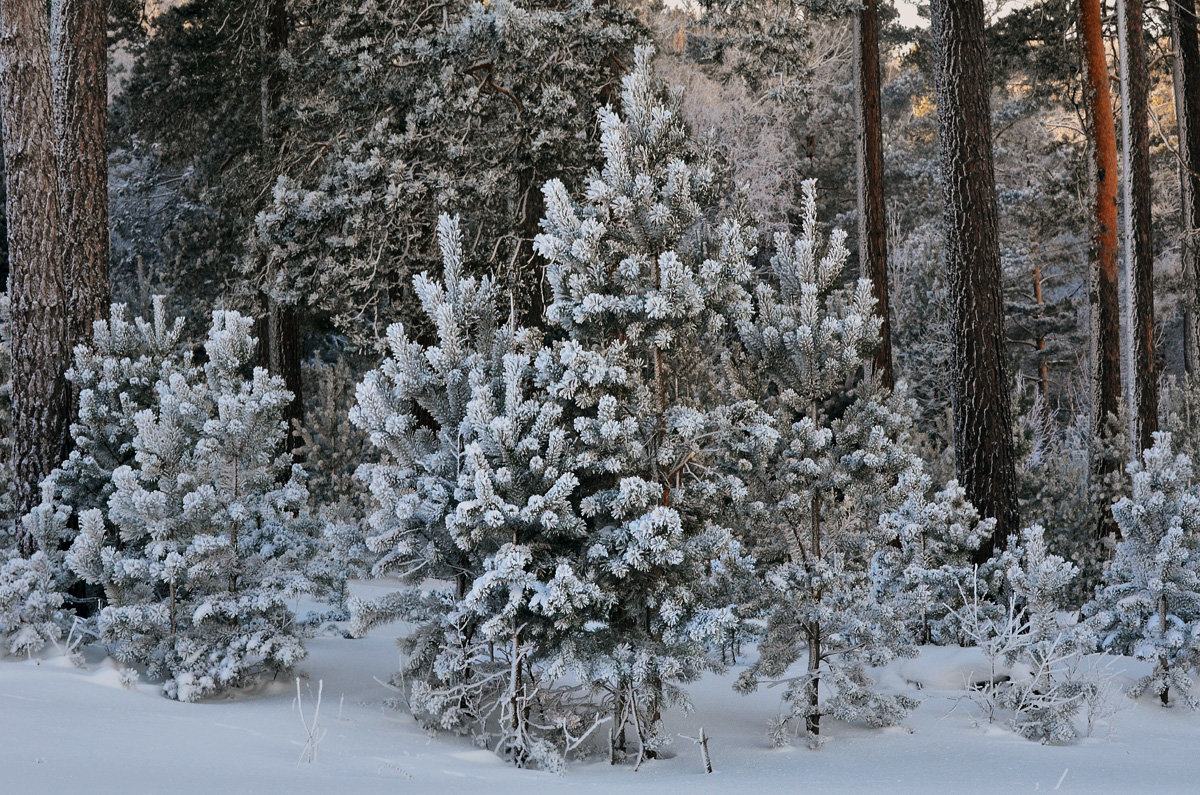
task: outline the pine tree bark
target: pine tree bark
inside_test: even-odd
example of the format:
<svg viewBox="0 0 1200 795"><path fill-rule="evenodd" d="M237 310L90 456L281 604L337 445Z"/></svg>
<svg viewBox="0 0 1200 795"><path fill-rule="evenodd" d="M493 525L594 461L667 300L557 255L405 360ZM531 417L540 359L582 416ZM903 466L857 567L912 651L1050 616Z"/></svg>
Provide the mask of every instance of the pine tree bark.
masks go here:
<svg viewBox="0 0 1200 795"><path fill-rule="evenodd" d="M1150 164L1149 159L1149 83L1144 23L1144 0L1117 0L1120 53L1120 76L1122 104L1122 139L1125 201L1125 250L1129 308L1129 324L1130 438L1136 459L1153 444L1152 434L1157 430L1157 372L1154 342L1153 267Z"/></svg>
<svg viewBox="0 0 1200 795"><path fill-rule="evenodd" d="M9 265L7 231L7 224L3 217L3 213L0 213L0 259L0 288L7 292L9 276ZM0 208L6 204L6 193L3 189L5 174L2 151L3 147L0 144Z"/></svg>
<svg viewBox="0 0 1200 795"><path fill-rule="evenodd" d="M271 301L270 314L270 370L284 379L285 386L292 394L292 400L285 409L283 418L288 426L288 433L285 439L285 450L294 454L303 442L298 429L304 419L302 368L302 331L296 307L282 305Z"/></svg>
<svg viewBox="0 0 1200 795"><path fill-rule="evenodd" d="M1109 417L1120 417L1121 372L1119 286L1119 241L1118 218L1119 174L1118 150L1103 29L1102 0L1079 0L1080 27L1084 72L1085 114L1088 137L1092 208L1092 233L1089 293L1091 344L1092 433L1094 453L1091 462L1092 478L1103 478L1116 469L1116 460L1099 454L1101 440L1110 433ZM1115 535L1116 529L1106 504L1100 507L1097 533L1101 536Z"/></svg>
<svg viewBox="0 0 1200 795"><path fill-rule="evenodd" d="M856 17L855 69L857 85L857 161L859 254L863 272L871 279L876 300L875 311L881 320L880 339L874 358L874 371L884 387L890 389L895 385L890 328L888 262L880 86L880 76L878 0L866 0Z"/></svg>
<svg viewBox="0 0 1200 795"><path fill-rule="evenodd" d="M10 263L9 288L12 312L12 376L13 454L16 484L16 510L23 515L38 502L40 481L60 462L69 446L70 389L65 377L70 358L68 339L68 295L62 268L64 253L61 230L59 178L51 94L49 18L42 0L0 0L0 112L2 116L7 197L6 212ZM34 540L24 536L19 542L23 554L34 552Z"/></svg>
<svg viewBox="0 0 1200 795"><path fill-rule="evenodd" d="M519 227L521 238L516 249L511 288L519 297L518 309L520 322L529 327L540 327L545 323L544 316L546 306L545 283L546 263L534 248L533 241L540 232L540 222L545 214L545 203L539 176L532 166L520 174L523 198L521 202Z"/></svg>
<svg viewBox="0 0 1200 795"><path fill-rule="evenodd" d="M110 304L107 148L107 17L105 0L53 0L51 7L51 72L55 129L58 145L62 223L65 259L63 265L70 303L68 332L71 345L91 341L93 321L108 317Z"/></svg>
<svg viewBox="0 0 1200 795"><path fill-rule="evenodd" d="M945 235L953 351L951 376L956 474L968 497L983 515L997 520L994 535L977 551L978 560L985 560L1019 528L1010 401L1011 389L1006 358L997 211L982 0L933 0L931 10Z"/></svg>
<svg viewBox="0 0 1200 795"><path fill-rule="evenodd" d="M266 354L264 362L271 373L282 377L288 390L292 393L292 401L285 407L283 418L288 427L284 448L292 454L302 443L298 430L304 419L302 362L303 349L302 326L298 307L284 305L268 297L266 319L257 326L260 331L260 351ZM278 67L279 54L288 46L289 20L285 0L265 0L260 34L263 60L260 87L260 119L264 160L270 162L277 146L277 136L272 124L282 86L282 76Z"/></svg>
<svg viewBox="0 0 1200 795"><path fill-rule="evenodd" d="M1183 272L1192 293L1188 315L1186 368L1192 375L1200 373L1200 229L1200 42L1197 31L1198 24L1195 0L1169 0L1173 52L1173 79L1179 143L1183 236L1181 250Z"/></svg>

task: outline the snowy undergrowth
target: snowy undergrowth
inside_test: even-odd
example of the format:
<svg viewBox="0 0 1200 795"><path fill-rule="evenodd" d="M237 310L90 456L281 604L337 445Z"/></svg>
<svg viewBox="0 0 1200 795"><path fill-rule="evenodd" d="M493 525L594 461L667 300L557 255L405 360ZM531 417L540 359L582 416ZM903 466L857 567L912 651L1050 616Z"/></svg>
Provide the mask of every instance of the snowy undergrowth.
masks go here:
<svg viewBox="0 0 1200 795"><path fill-rule="evenodd" d="M772 748L763 730L763 715L781 707L777 688L741 697L730 686L743 664L722 675L708 674L690 689L694 710L685 715L671 709L663 718L674 741L663 758L646 763L639 772L609 765L604 754L573 762L566 776L512 768L464 738L430 737L409 717L383 706L394 694L376 681L396 669L395 626L374 629L362 639L346 640L338 623L309 641L310 656L300 667L307 717L319 685L323 690L320 754L312 764L296 765L308 738L297 717L295 680L285 677L199 704L183 704L161 698L158 687L142 681L125 690L121 665L89 647L82 669L51 649L28 660L0 663L0 768L11 791L46 791L85 788L89 791L207 791L372 792L378 791L461 792L486 786L490 793L541 791L606 792L616 787L636 792L741 792L774 788L904 792L942 789L1009 792L1059 788L1061 792L1138 790L1153 772L1156 791L1186 791L1194 785L1194 749L1200 741L1200 724L1189 710L1160 708L1154 696L1119 700L1128 706L1085 739L1064 747L1031 743L999 724L986 724L962 700L966 683L989 662L978 649L922 646L920 654L871 671L882 691L916 693L922 701L901 726L879 731L833 722L824 731L834 739L819 752ZM1087 662L1109 666L1119 692L1132 687L1152 666L1130 658L1092 655ZM699 748L679 736L696 737L702 726L709 741L714 773L706 776ZM396 584L372 581L353 586L360 597L380 596ZM130 747L147 749L135 767L124 762Z"/></svg>

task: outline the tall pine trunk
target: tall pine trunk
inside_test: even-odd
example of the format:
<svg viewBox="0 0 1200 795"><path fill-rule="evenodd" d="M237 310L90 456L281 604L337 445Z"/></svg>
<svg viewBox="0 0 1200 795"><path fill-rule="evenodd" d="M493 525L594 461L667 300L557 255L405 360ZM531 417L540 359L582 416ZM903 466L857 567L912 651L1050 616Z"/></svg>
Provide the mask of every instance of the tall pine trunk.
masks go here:
<svg viewBox="0 0 1200 795"><path fill-rule="evenodd" d="M303 328L298 307L284 305L268 297L265 319L259 321L257 328L260 340L260 359L271 373L282 377L288 390L292 393L292 399L283 412L283 418L289 428L284 444L287 452L293 452L302 444L298 429L304 419L302 366L303 346ZM265 0L259 35L262 53L262 72L260 82L260 119L264 168L274 168L275 155L278 150L278 135L272 124L282 87L282 78L278 63L279 56L287 46L289 34L289 20L285 0Z"/></svg>
<svg viewBox="0 0 1200 795"><path fill-rule="evenodd" d="M998 225L982 0L933 0L931 10L946 249L953 352L951 377L956 475L970 499L984 516L997 519L993 538L982 544L976 556L984 561L1019 527L1010 402L1011 390L1006 359Z"/></svg>
<svg viewBox="0 0 1200 795"><path fill-rule="evenodd" d="M1183 237L1181 249L1183 271L1191 292L1188 315L1186 367L1192 375L1200 373L1200 279L1200 42L1198 38L1195 0L1169 0L1173 51L1173 79L1178 129L1181 187L1181 212L1183 224Z"/></svg>
<svg viewBox="0 0 1200 795"><path fill-rule="evenodd" d="M881 114L878 0L866 0L856 17L855 69L857 81L857 168L859 255L863 273L872 280L876 314L881 318L880 341L875 354L873 366L881 384L889 389L894 386L894 377L889 310L888 260Z"/></svg>
<svg viewBox="0 0 1200 795"><path fill-rule="evenodd" d="M1128 370L1130 406L1130 439L1136 459L1153 444L1152 433L1157 430L1157 371L1154 343L1153 266L1148 99L1149 81L1144 26L1144 0L1118 0L1122 113L1122 137L1125 203L1125 248L1129 310L1129 355Z"/></svg>
<svg viewBox="0 0 1200 795"><path fill-rule="evenodd" d="M1108 418L1120 416L1121 372L1119 286L1119 240L1118 217L1119 175L1118 150L1104 37L1101 0L1079 0L1080 27L1084 72L1085 112L1090 160L1092 212L1092 238L1089 282L1093 454L1091 462L1092 477L1098 481L1116 469L1116 459L1101 454L1101 442L1113 430ZM1097 533L1100 537L1115 535L1116 528L1107 505L1099 506Z"/></svg>
<svg viewBox="0 0 1200 795"><path fill-rule="evenodd" d="M69 446L70 389L64 375L71 358L67 322L69 301L63 272L64 252L61 230L59 177L54 135L51 84L49 18L42 0L3 0L0 4L0 113L2 117L7 199L6 210L10 268L9 291L11 300L13 456L15 471L17 512L23 515L38 502L40 481L60 462ZM32 537L20 538L21 552L31 554L34 544Z"/></svg>
<svg viewBox="0 0 1200 795"><path fill-rule="evenodd" d="M70 307L68 332L71 345L90 342L94 320L108 318L110 301L107 148L107 17L105 0L53 0L51 5L50 52L55 130L57 137L64 253L63 269L69 295Z"/></svg>

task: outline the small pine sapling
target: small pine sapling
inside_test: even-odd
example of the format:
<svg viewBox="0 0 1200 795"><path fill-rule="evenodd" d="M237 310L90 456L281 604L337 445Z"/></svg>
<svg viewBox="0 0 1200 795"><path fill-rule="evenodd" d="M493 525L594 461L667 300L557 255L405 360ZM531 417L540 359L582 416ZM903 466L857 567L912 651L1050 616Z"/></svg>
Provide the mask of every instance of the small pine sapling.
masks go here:
<svg viewBox="0 0 1200 795"><path fill-rule="evenodd" d="M931 498L927 497L929 478L915 469L901 478L900 487L909 494L897 509L881 516L881 524L895 535L896 544L886 546L878 555L872 569L881 597L893 601L902 612L913 617L913 635L921 643L962 643L964 639L957 621L958 610L964 606L964 594L975 592L976 568L971 558L982 542L992 535L995 519L981 519L959 484L953 480Z"/></svg>
<svg viewBox="0 0 1200 795"><path fill-rule="evenodd" d="M27 558L14 555L5 559L0 557L0 655L30 655L48 644L61 639L64 620L62 609L63 599L54 567L43 552L39 551Z"/></svg>
<svg viewBox="0 0 1200 795"><path fill-rule="evenodd" d="M82 605L90 614L106 602L100 571L78 554L85 546L103 543L120 546L115 525L107 519L109 500L115 490L112 475L118 467L135 463L136 414L157 404L157 383L182 364L182 319L168 320L161 295L154 297L152 319L128 319L124 304L112 304L109 319L95 321L91 344L75 346L74 363L66 375L78 391L78 410L71 428L74 448L52 475L53 487L35 513L45 514L39 520L48 532L52 514L66 511L61 520L71 522L70 530L65 524L53 548L70 544L65 555L65 587L78 594L79 579L83 580Z"/></svg>
<svg viewBox="0 0 1200 795"><path fill-rule="evenodd" d="M1022 660L1031 672L1026 679L1012 683L1006 701L1013 714L1012 725L1022 736L1048 743L1069 743L1079 735L1075 718L1098 690L1100 684L1081 668L1081 648L1075 628L1061 624L1059 613L1080 570L1062 557L1050 553L1043 528L1038 524L1023 530L1019 538L1011 537L1007 549L998 556L997 567L1003 571L1013 599L1022 606L1028 629Z"/></svg>
<svg viewBox="0 0 1200 795"><path fill-rule="evenodd" d="M419 344L398 324L388 329L389 357L359 385L351 417L382 455L362 470L378 506L371 516L367 545L379 558L374 573L399 577L410 586L375 603L352 603L355 631L389 620L405 620L413 628L400 642L406 658L398 683L407 683L409 708L430 727L468 734L514 764L563 772L565 755L596 728L597 716L584 692L557 684L602 595L581 576L584 523L574 498L577 486L570 429L562 423L562 407L535 385L534 359L541 345L538 334L498 322L498 292L492 279L464 277L462 242L457 220L442 216L439 227L445 282L416 277L414 287L436 335L434 344Z"/></svg>
<svg viewBox="0 0 1200 795"><path fill-rule="evenodd" d="M752 312L737 324L740 344L757 371L747 390L761 397L774 431L745 446L737 465L752 494L742 535L762 566L767 624L758 660L739 677L738 688L750 692L764 679L786 681L785 712L773 726L774 740L784 743L788 726L797 723L811 744L818 744L822 715L879 726L897 723L916 704L909 696L878 693L865 668L914 652L904 611L878 593L871 562L895 539L896 529L878 521L881 515L898 508L924 480L909 440L913 409L901 391L891 396L862 381L852 393L845 388L873 352L880 329L869 280L843 285L842 274L848 254L841 230L822 243L817 225L815 182L805 182L800 238L778 234L770 281L756 287ZM804 660L803 673L790 674L791 665Z"/></svg>
<svg viewBox="0 0 1200 795"><path fill-rule="evenodd" d="M289 670L305 653L287 598L312 589L302 563L314 554L318 529L307 513L303 471L282 451L284 428L280 414L290 398L279 379L256 367L247 377L256 342L251 333L253 321L233 312L214 312L203 367L184 360L164 373L155 386L154 405L135 415L134 462L115 468L107 521L98 508L81 515L79 538L72 549L73 565L92 583L103 586L110 603L99 614L100 639L114 646L114 655L123 662L145 667L151 676L165 678L164 694L188 702L244 683L262 670ZM108 521L117 528L114 535L106 531Z"/></svg>
<svg viewBox="0 0 1200 795"><path fill-rule="evenodd" d="M162 295L153 299L151 318L129 320L124 304L112 304L109 319L94 323L92 344L76 346L73 365L66 375L78 391L79 409L71 429L74 447L56 475L56 499L78 513L91 509L107 512L108 501L115 489L112 479L113 470L134 462L134 440L138 413L157 404L157 384L183 365L181 346L183 318L168 319Z"/></svg>
<svg viewBox="0 0 1200 795"><path fill-rule="evenodd" d="M1083 608L1087 626L1101 651L1129 655L1155 664L1153 671L1136 684L1129 694L1134 697L1148 691L1159 696L1163 706L1168 705L1171 690L1190 707L1200 706L1190 692L1192 681L1188 674L1200 661L1200 493L1193 482L1192 462L1186 455L1173 453L1171 433L1156 433L1154 447L1144 452L1143 461L1131 463L1128 468L1133 480L1132 496L1120 500L1111 510L1122 535L1095 599Z"/></svg>
<svg viewBox="0 0 1200 795"><path fill-rule="evenodd" d="M1042 526L1034 525L1009 538L1007 548L987 563L1000 596L1006 600L1007 610L980 601L976 590L967 603L955 611L965 640L981 649L991 666L983 679L973 683L971 697L982 709L990 722L1002 716L1010 727L1023 737L1054 745L1070 742L1079 736L1078 715L1087 709L1089 730L1108 688L1103 672L1085 664L1080 637L1074 627L1060 623L1059 612L1080 570L1060 556L1050 554Z"/></svg>
<svg viewBox="0 0 1200 795"><path fill-rule="evenodd" d="M743 625L737 588L749 561L722 519L724 510L740 498L738 482L721 471L716 453L729 433L758 415L752 403L723 403L719 383L700 374L717 371L716 355L733 319L747 312L755 232L732 218L710 220L720 197L721 168L712 149L692 139L680 115L677 96L669 96L653 74L652 50L639 48L632 71L623 78L619 113L610 108L600 111L602 166L576 198L556 179L545 184L546 214L535 246L545 259L553 297L546 319L564 337L538 357L539 379L559 403L580 444L575 467L586 525L587 582L599 590L606 612L577 652L584 678L606 691L613 720L610 749L614 761L625 757L627 732L633 732L638 761L654 755L669 739L661 723L666 706L687 703L682 685L719 664L710 653Z"/></svg>
<svg viewBox="0 0 1200 795"><path fill-rule="evenodd" d="M1116 417L1110 417L1102 434L1094 434L1090 417L1083 413L1075 415L1064 425L1042 389L1031 387L1016 391L1013 409L1020 511L1027 521L1049 528L1048 542L1052 549L1079 567L1082 574L1074 581L1069 599L1076 608L1089 599L1099 581L1105 560L1110 557L1115 541L1111 536L1115 531L1110 509L1113 502L1128 491L1122 464L1129 448L1120 432L1121 424Z"/></svg>
<svg viewBox="0 0 1200 795"><path fill-rule="evenodd" d="M111 320L96 322L93 345L76 347L74 365L66 376L79 389L78 414L71 428L74 446L67 459L42 482L42 501L20 520L20 526L40 551L35 561L5 564L16 568L3 575L11 583L22 582L39 590L23 595L27 613L35 604L37 619L25 619L24 625L44 628L23 634L23 651L33 651L35 639L49 640L59 637L50 628L52 621L46 605L56 610L65 602L81 602L76 595L77 577L88 581L88 574L73 567L79 560L69 545L78 540L77 531L82 527L85 544L98 537L117 544L115 527L105 521L107 502L113 491L112 473L119 465L133 463L134 414L152 404L155 386L176 353L183 322L166 323L161 299L156 299L154 322L126 320L124 305L113 305ZM94 599L84 598L84 608L94 608Z"/></svg>

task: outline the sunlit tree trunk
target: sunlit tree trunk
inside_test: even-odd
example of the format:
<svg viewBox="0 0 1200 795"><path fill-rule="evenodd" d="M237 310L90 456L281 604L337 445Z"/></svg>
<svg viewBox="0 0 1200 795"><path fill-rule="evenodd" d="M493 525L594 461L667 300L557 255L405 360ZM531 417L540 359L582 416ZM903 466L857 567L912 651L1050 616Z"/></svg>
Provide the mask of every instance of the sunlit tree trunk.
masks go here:
<svg viewBox="0 0 1200 795"><path fill-rule="evenodd" d="M1084 76L1085 112L1088 137L1092 208L1092 233L1089 291L1091 354L1091 378L1093 454L1091 464L1093 478L1104 478L1116 468L1117 460L1100 454L1100 443L1112 429L1108 418L1120 416L1121 372L1119 286L1119 241L1118 218L1119 174L1118 150L1104 37L1101 0L1080 0L1079 7ZM1097 532L1100 537L1116 534L1116 528L1107 505L1099 506Z"/></svg>

